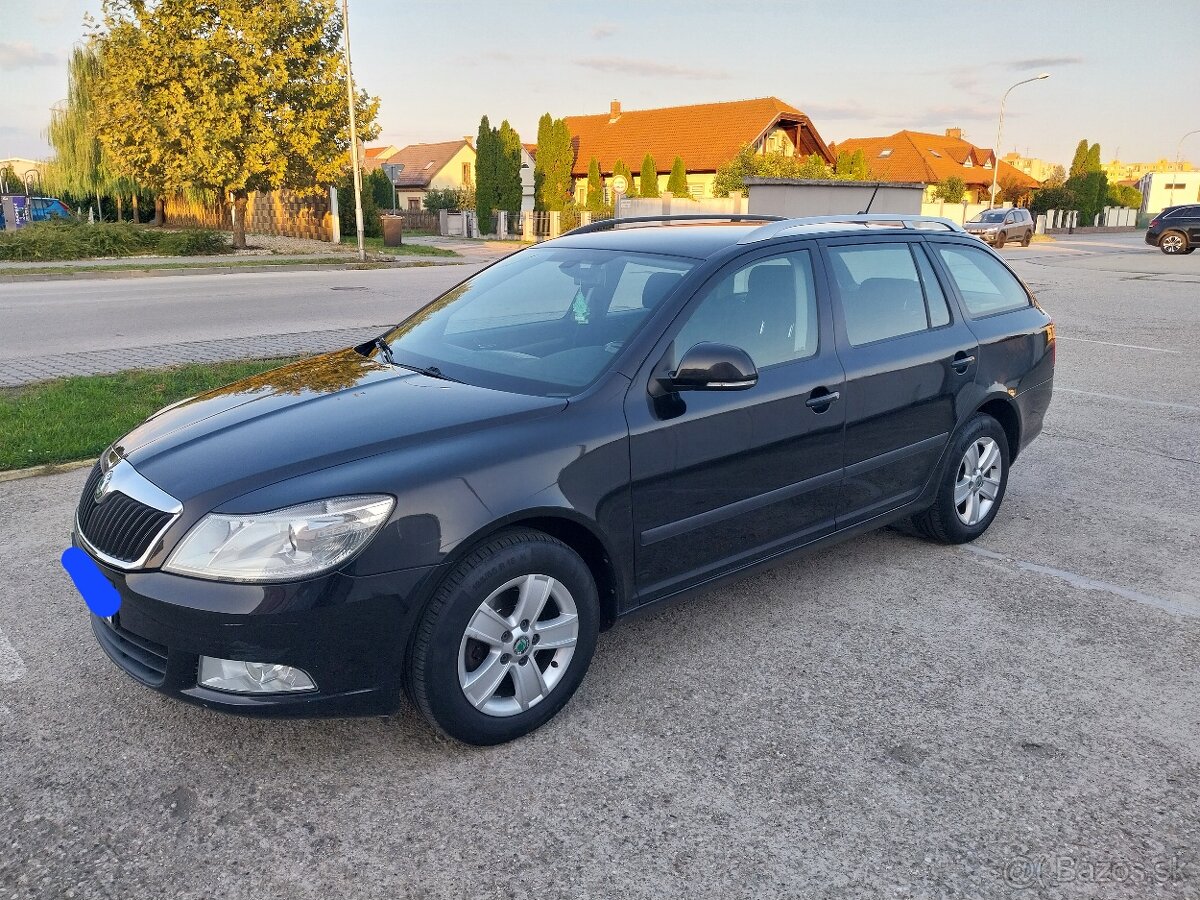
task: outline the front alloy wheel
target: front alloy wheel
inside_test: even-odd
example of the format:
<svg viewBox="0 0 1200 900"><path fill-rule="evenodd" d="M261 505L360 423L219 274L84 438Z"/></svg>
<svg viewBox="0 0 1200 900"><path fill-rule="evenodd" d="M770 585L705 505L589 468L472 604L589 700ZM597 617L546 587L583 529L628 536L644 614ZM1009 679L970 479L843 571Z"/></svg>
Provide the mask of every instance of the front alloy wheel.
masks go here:
<svg viewBox="0 0 1200 900"><path fill-rule="evenodd" d="M502 717L515 715L530 709L545 699L559 684L569 668L579 637L579 617L574 599L563 583L545 574L529 574L512 579L499 587L481 603L465 629L459 648L458 671L459 684L468 701L478 710L488 715Z"/></svg>
<svg viewBox="0 0 1200 900"><path fill-rule="evenodd" d="M430 723L453 738L476 745L498 744L527 734L549 720L568 702L587 671L597 640L600 609L597 588L587 563L565 543L541 531L514 527L482 541L446 574L418 622L405 672L405 687L412 701Z"/></svg>

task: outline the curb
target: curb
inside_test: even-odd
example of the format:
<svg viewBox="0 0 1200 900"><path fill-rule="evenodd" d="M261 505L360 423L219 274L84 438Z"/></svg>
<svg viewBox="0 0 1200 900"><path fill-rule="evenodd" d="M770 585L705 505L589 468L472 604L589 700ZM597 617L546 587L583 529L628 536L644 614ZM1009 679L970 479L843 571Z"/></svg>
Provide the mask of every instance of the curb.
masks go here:
<svg viewBox="0 0 1200 900"><path fill-rule="evenodd" d="M54 463L22 469L0 471L0 483L21 480L28 478L60 474L94 465L95 459L88 459L63 463Z"/></svg>
<svg viewBox="0 0 1200 900"><path fill-rule="evenodd" d="M417 259L401 261L377 261L318 264L306 263L267 265L205 266L151 269L125 269L114 266L111 270L97 269L72 273L60 273L5 275L0 268L0 283L42 282L66 280L120 279L131 278L190 276L194 275L257 274L279 272L328 271L463 265L472 264L471 260L461 258L455 259L432 257L422 257Z"/></svg>

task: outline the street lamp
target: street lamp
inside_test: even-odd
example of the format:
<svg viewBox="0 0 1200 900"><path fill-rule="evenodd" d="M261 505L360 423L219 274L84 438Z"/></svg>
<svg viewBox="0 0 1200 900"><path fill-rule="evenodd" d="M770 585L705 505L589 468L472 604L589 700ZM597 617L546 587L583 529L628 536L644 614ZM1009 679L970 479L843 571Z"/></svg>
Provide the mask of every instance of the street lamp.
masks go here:
<svg viewBox="0 0 1200 900"><path fill-rule="evenodd" d="M1168 206L1174 206L1174 192L1178 177L1181 171L1181 151L1183 142L1190 136L1200 133L1200 128L1186 133L1180 139L1177 148L1175 171L1175 175L1172 179L1170 190L1170 198Z"/></svg>
<svg viewBox="0 0 1200 900"><path fill-rule="evenodd" d="M1005 108L1008 95L1015 87L1035 81L1044 80L1050 77L1050 73L1042 73L1034 77L1017 82L1008 88L1003 95L1000 110L998 129L994 155L1000 151ZM993 163L993 178L989 208L994 208L997 190L997 178L1000 158L996 156Z"/></svg>
<svg viewBox="0 0 1200 900"><path fill-rule="evenodd" d="M361 176L359 163L358 142L356 127L355 102L351 62L349 22L347 0L342 0L344 39L344 48L349 114L349 124L351 140L351 161L352 165L358 256L360 261L365 261L364 226L361 196Z"/></svg>

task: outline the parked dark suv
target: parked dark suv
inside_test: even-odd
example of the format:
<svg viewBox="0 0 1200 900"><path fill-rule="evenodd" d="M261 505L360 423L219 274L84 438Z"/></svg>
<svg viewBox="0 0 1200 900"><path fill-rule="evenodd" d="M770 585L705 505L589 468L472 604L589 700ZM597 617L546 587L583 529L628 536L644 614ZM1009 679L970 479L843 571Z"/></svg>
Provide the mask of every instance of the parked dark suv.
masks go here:
<svg viewBox="0 0 1200 900"><path fill-rule="evenodd" d="M991 209L982 211L966 223L965 230L997 248L1003 247L1008 240L1019 241L1025 248L1031 243L1034 232L1034 223L1029 210L1021 208Z"/></svg>
<svg viewBox="0 0 1200 900"><path fill-rule="evenodd" d="M935 542L970 542L989 528L1004 498L1010 465L1040 430L1051 397L1055 343L1053 322L1001 259L948 220L869 216L830 220L594 224L507 257L455 287L373 342L297 363L165 408L113 445L86 480L73 535L121 595L119 612L91 622L101 646L132 677L171 695L228 711L302 715L382 713L396 709L402 687L432 724L462 741L486 745L514 738L546 722L567 702L587 670L599 632L628 614L905 518Z"/></svg>
<svg viewBox="0 0 1200 900"><path fill-rule="evenodd" d="M1145 239L1148 244L1159 247L1162 252L1168 254L1191 254L1200 244L1200 204L1169 206L1155 216L1149 224Z"/></svg>

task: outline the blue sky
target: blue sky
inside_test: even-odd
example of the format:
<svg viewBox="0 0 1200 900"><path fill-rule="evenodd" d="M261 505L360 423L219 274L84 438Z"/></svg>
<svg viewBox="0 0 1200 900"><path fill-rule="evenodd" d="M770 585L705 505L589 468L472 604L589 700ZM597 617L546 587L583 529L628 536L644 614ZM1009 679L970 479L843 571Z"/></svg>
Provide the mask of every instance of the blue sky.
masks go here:
<svg viewBox="0 0 1200 900"><path fill-rule="evenodd" d="M1101 143L1104 161L1173 158L1180 135L1200 126L1200 16L1190 13L1164 16L1130 2L863 2L835 6L827 2L619 2L349 0L356 78L381 100L381 141L395 144L452 139L476 131L482 113L495 124L507 117L529 143L535 139L537 118L547 110L557 116L603 112L614 97L627 109L775 95L807 112L826 141L891 133L903 127L935 131L959 125L967 138L982 146L993 146L1000 95L1011 83L1045 70L1052 79L1018 88L1010 96L1002 147L1068 164L1080 137ZM65 56L82 32L84 12L98 13L100 0L0 0L0 156L48 154L44 131L50 105L65 96ZM1200 135L1185 143L1183 156L1200 162Z"/></svg>

